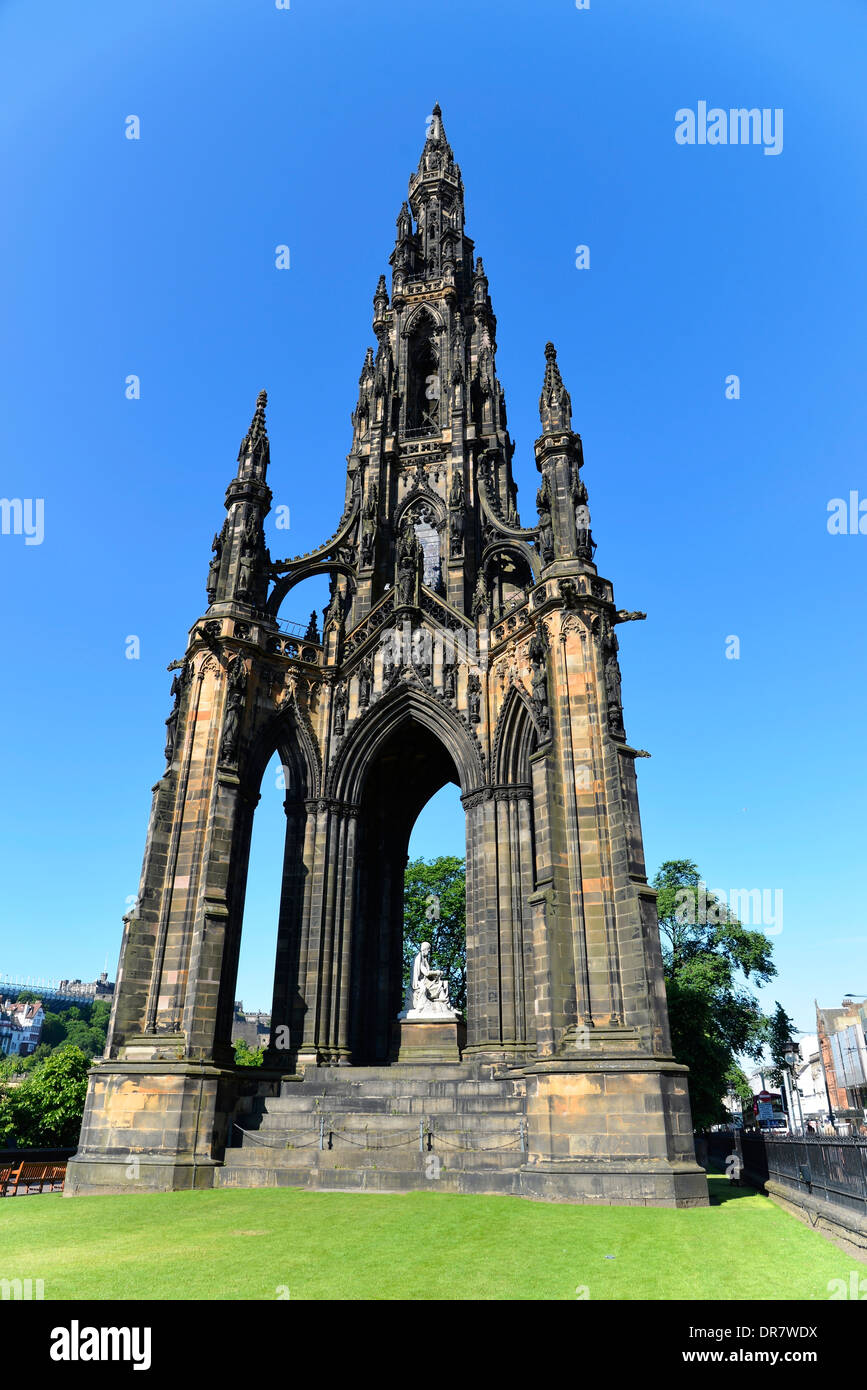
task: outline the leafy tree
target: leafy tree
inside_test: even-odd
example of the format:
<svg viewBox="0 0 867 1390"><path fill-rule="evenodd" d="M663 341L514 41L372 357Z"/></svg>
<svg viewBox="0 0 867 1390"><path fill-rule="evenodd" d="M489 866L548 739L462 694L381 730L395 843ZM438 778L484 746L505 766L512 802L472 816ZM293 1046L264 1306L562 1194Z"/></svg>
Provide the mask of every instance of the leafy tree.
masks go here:
<svg viewBox="0 0 867 1390"><path fill-rule="evenodd" d="M440 856L429 860L418 858L407 863L404 880L404 955L403 982L405 991L410 984L413 959L424 941L430 942L433 966L442 971L448 980L450 1004L466 1018L466 882L464 860L454 856Z"/></svg>
<svg viewBox="0 0 867 1390"><path fill-rule="evenodd" d="M32 1063L33 1057L22 1057L14 1055L4 1056L0 1062L0 1082L7 1081L25 1072Z"/></svg>
<svg viewBox="0 0 867 1390"><path fill-rule="evenodd" d="M724 1119L722 1099L738 1055L760 1059L767 1034L767 1020L746 981L762 986L777 973L770 942L763 932L745 928L719 899L705 891L696 864L688 860L664 862L652 882L657 891L661 941L674 1055L690 1068L689 1082L694 1122L700 1129Z"/></svg>
<svg viewBox="0 0 867 1390"><path fill-rule="evenodd" d="M90 1023L91 1027L100 1031L105 1039L107 1034L112 1005L110 1000L95 999L90 1007Z"/></svg>
<svg viewBox="0 0 867 1390"><path fill-rule="evenodd" d="M54 1048L69 1044L77 1047L89 1057L101 1056L106 1044L107 1030L111 1006L108 1000L96 1000L80 1007L73 1005L56 1012L46 1011L40 1042Z"/></svg>
<svg viewBox="0 0 867 1390"><path fill-rule="evenodd" d="M732 1086L737 1099L742 1107L751 1105L753 1098L753 1093L747 1077L741 1067L736 1063L732 1063L726 1074L726 1090Z"/></svg>
<svg viewBox="0 0 867 1390"><path fill-rule="evenodd" d="M90 1061L80 1049L67 1045L55 1051L31 1071L21 1085L7 1088L0 1098L0 1140L17 1142L21 1146L67 1146L77 1142L84 1106Z"/></svg>
<svg viewBox="0 0 867 1390"><path fill-rule="evenodd" d="M792 1050L790 1045L794 1035L794 1023L778 1001L776 1002L775 1011L766 1021L766 1041L773 1065L767 1075L774 1086L783 1087L783 1071L786 1067L785 1056L786 1052Z"/></svg>
<svg viewBox="0 0 867 1390"><path fill-rule="evenodd" d="M264 1046L257 1049L251 1049L245 1039L241 1038L235 1042L235 1064L241 1066L263 1066Z"/></svg>

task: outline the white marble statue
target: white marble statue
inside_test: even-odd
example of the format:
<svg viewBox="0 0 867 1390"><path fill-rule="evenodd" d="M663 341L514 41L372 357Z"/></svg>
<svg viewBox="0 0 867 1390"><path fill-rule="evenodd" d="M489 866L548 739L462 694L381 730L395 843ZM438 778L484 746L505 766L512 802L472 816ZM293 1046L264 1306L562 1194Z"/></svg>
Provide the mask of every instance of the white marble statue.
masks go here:
<svg viewBox="0 0 867 1390"><path fill-rule="evenodd" d="M399 1018L408 1020L441 1018L456 1019L459 1015L449 1005L449 985L441 971L433 969L430 957L430 943L423 942L413 961L410 987L407 991L406 1009Z"/></svg>

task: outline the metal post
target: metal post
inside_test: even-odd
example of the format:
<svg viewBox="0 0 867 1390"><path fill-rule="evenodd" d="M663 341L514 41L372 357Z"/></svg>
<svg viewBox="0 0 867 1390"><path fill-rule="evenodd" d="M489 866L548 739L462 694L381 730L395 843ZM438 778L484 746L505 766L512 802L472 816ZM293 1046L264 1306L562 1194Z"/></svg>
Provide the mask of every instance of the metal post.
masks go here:
<svg viewBox="0 0 867 1390"><path fill-rule="evenodd" d="M320 1115L319 1126L319 1149L324 1151L325 1145L325 1117Z"/></svg>
<svg viewBox="0 0 867 1390"><path fill-rule="evenodd" d="M795 1133L795 1121L794 1105L791 1093L791 1086L787 1063L781 1069L781 1073L784 1095L786 1103L786 1110L790 1133Z"/></svg>
<svg viewBox="0 0 867 1390"><path fill-rule="evenodd" d="M520 1151L525 1154L527 1150L526 1142L525 1119L521 1118L519 1123L520 1127Z"/></svg>
<svg viewBox="0 0 867 1390"><path fill-rule="evenodd" d="M423 1120L419 1120L419 1152L424 1153L424 1124Z"/></svg>

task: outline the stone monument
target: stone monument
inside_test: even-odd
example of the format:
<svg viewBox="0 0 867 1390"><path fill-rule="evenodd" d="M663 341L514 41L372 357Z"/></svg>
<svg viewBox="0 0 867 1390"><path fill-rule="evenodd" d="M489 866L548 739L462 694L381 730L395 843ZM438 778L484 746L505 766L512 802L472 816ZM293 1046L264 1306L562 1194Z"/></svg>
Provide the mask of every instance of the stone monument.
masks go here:
<svg viewBox="0 0 867 1390"><path fill-rule="evenodd" d="M466 1029L458 1012L450 1007L448 983L442 971L433 969L430 943L423 941L413 960L410 983L407 988L405 1010L398 1015L400 1034L397 1061L404 1062L458 1061L466 1038Z"/></svg>
<svg viewBox="0 0 867 1390"><path fill-rule="evenodd" d="M597 570L581 442L553 343L544 348L536 507L519 520L504 389L497 370L497 323L483 262L465 229L463 180L436 105L390 253L391 287L379 277L352 425L334 533L302 554L272 559L263 532L272 501L265 392L244 437L204 575L204 595L176 671L137 897L127 917L106 1054L91 1067L79 1150L68 1166L67 1194L261 1184L283 1181L344 1185L350 1164L379 1189L429 1186L422 1159L413 1173L375 1139L406 1103L409 1129L427 1111L461 1132L462 1164L439 1182L555 1200L683 1206L707 1204L706 1175L696 1162L685 1067L672 1055L654 891L646 878L635 764L647 754L627 737L619 664L620 628L645 615L617 605L611 581ZM466 1037L427 949L415 957L413 997L404 1011L404 876L412 827L424 806L448 782L459 786L466 828ZM237 1067L231 1039L250 846L263 777L275 752L284 766L286 833L271 1008L272 1038L260 1069ZM316 1145L285 1149L287 1096L304 1134L315 1133L324 1103L357 1100L370 1147L346 1145L332 1159ZM280 615L310 611L295 587L325 575L332 587L324 624L290 636ZM238 1144L239 1120L273 1104L281 1151L249 1134ZM343 411L346 396L326 357L312 411ZM329 477L324 459L303 465Z"/></svg>

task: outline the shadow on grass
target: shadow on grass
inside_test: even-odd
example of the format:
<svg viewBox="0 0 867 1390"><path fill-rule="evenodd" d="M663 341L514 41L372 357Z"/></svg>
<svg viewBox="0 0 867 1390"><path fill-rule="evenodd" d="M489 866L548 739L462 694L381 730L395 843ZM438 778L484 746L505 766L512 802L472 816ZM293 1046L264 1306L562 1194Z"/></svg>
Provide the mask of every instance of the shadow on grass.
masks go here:
<svg viewBox="0 0 867 1390"><path fill-rule="evenodd" d="M707 1174L710 1203L715 1206L731 1201L764 1194L742 1179L740 1183L736 1183L721 1173L708 1170Z"/></svg>

